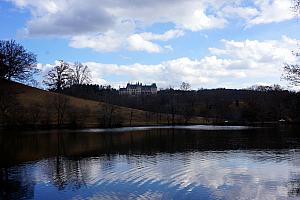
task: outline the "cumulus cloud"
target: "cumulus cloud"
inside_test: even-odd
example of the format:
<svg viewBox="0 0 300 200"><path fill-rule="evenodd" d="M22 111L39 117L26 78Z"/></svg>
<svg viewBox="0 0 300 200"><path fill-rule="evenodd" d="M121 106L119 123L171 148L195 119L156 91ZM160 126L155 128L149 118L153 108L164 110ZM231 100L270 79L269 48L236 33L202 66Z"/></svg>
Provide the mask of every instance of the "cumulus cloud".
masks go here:
<svg viewBox="0 0 300 200"><path fill-rule="evenodd" d="M253 40L238 41L230 40L222 40L224 47L223 49L210 48L211 52L218 55L229 55L232 57L243 59L251 59L257 61L265 61L269 62L271 60L280 60L284 58L289 59L287 60L295 59L291 52L288 48L297 48L297 40L293 39L283 35L281 40L267 40L263 41Z"/></svg>
<svg viewBox="0 0 300 200"><path fill-rule="evenodd" d="M67 36L80 34L87 33L97 32L98 31L103 32L109 30L113 26L115 22L114 18L111 13L107 12L104 7L99 4L89 4L82 1L52 1L48 0L44 1L22 0L15 0L16 4L22 8L29 8L32 14L32 18L27 22L25 30L29 36Z"/></svg>
<svg viewBox="0 0 300 200"><path fill-rule="evenodd" d="M185 57L163 62L159 64L155 65L146 65L137 63L130 65L109 65L100 63L90 62L84 63L93 69L93 77L101 77L105 76L108 77L111 75L117 76L122 79L123 78L125 84L127 80L138 81L142 81L145 83L157 82L160 87L177 86L183 81L188 81L195 86L201 87L202 85L214 83L216 82L218 78L225 77L243 77L246 75L242 72L234 71L228 71L226 68L230 65L230 61L220 60L213 56L211 57L206 57L202 59L198 60L193 60Z"/></svg>
<svg viewBox="0 0 300 200"><path fill-rule="evenodd" d="M161 50L160 46L144 39L141 35L137 34L134 34L129 37L127 41L128 41L129 48L130 50L145 51L152 53L153 52L160 52Z"/></svg>
<svg viewBox="0 0 300 200"><path fill-rule="evenodd" d="M178 27L194 31L197 31L205 29L222 27L228 22L224 17L224 13L237 15L247 19L253 17L250 23L255 24L285 21L292 18L293 14L290 12L291 4L291 0L273 0L269 1L259 0L254 0L254 6L248 5L243 1L213 0L215 1L203 0L197 0L183 1L179 0L171 1L167 0L157 1L146 0L142 1L118 0L114 1L104 0L88 0L84 1L70 0L46 0L42 1L28 0L9 0L15 3L18 7L31 9L32 14L32 18L27 24L27 28L30 34L35 35L43 34L48 35L58 34L69 35L75 35L83 32L102 31L109 29L114 29L115 25L125 20L131 20L143 25L151 25L157 23L165 23L169 22L173 23Z"/></svg>
<svg viewBox="0 0 300 200"><path fill-rule="evenodd" d="M224 19L214 15L207 15L206 11L208 4L206 0L198 1L199 0L185 1L178 0L174 1L165 0L159 1L149 1L151 0L140 1L120 0L114 1L104 0L100 1L96 0L77 1L73 0L47 0L43 1L25 0L11 0L18 6L22 8L29 8L32 13L32 18L27 24L27 28L30 35L52 35L57 33L59 35L72 35L81 34L83 30L87 32L96 31L102 31L115 28L115 25L125 20L132 20L137 22L137 24L148 25L156 23L163 23L170 22L179 27L183 27L190 30L196 31L208 28L220 27L224 25Z"/></svg>
<svg viewBox="0 0 300 200"><path fill-rule="evenodd" d="M168 0L155 1L149 0L138 1L124 0L87 0L83 1L73 0L46 0L42 1L30 0L7 0L12 2L18 7L22 9L29 9L31 13L31 17L27 22L23 32L31 37L44 36L66 37L70 39L70 46L77 48L90 48L100 51L117 51L124 48L135 51L158 52L162 52L163 46L153 42L154 40L164 42L174 38L183 36L185 31L198 31L215 28L221 28L225 26L232 17L239 17L245 21L245 26L285 21L294 18L290 8L291 4L290 0L272 0L268 1L260 0L253 0L253 5L242 0L237 1L231 0L191 0L187 1L177 0L172 1ZM156 24L163 24L170 23L174 27L164 33L159 34L150 32L143 33L142 30ZM145 47L140 45L145 43Z"/></svg>
<svg viewBox="0 0 300 200"><path fill-rule="evenodd" d="M155 34L150 32L146 32L139 34L143 39L148 40L156 40L167 41L171 39L180 37L184 35L184 31L182 30L176 29L172 29L170 30L169 30L162 34Z"/></svg>
<svg viewBox="0 0 300 200"><path fill-rule="evenodd" d="M80 35L72 37L70 41L69 45L74 48L89 48L102 52L110 52L119 50L123 45L126 38L123 36L117 33L113 32L109 32L105 34L93 35Z"/></svg>
<svg viewBox="0 0 300 200"><path fill-rule="evenodd" d="M231 17L237 16L243 19L249 20L258 15L259 15L259 11L255 8L247 7L239 7L231 6L227 6L222 9L224 16Z"/></svg>
<svg viewBox="0 0 300 200"><path fill-rule="evenodd" d="M258 15L252 19L248 22L249 25L264 24L275 22L279 22L291 19L296 16L291 12L292 5L292 1L290 0L274 0L270 1L260 0L255 0L254 4L258 7L259 11Z"/></svg>
<svg viewBox="0 0 300 200"><path fill-rule="evenodd" d="M124 49L134 51L145 51L151 53L157 53L161 52L165 50L172 50L172 46L168 45L162 46L151 41L167 41L184 35L184 32L181 30L174 30L172 29L161 34L155 34L148 32L138 34L134 34L126 33L122 32L122 35L120 32L110 31L104 34L92 35L83 35L73 36L70 40L70 46L74 48L90 48L102 52L110 52L119 50Z"/></svg>
<svg viewBox="0 0 300 200"><path fill-rule="evenodd" d="M245 73L247 77L240 86L245 87L263 82L269 85L274 83L279 84L285 84L287 83L281 80L281 76L283 73L283 67L284 63L296 63L300 60L291 52L297 48L298 40L284 36L279 40L270 40L260 41L254 40L236 41L222 40L224 47L220 49L214 48L209 49L211 53L221 58L225 59L231 59L235 61L229 67L229 69L234 70L241 71ZM232 87L239 87L239 84L237 80L228 81L228 85Z"/></svg>
<svg viewBox="0 0 300 200"><path fill-rule="evenodd" d="M196 59L185 57L174 59L151 65L138 63L125 65L110 64L106 64L94 62L88 62L84 63L91 68L94 81L100 84L110 84L117 88L120 84L124 85L129 81L140 81L144 83L149 83L156 82L159 87L179 86L181 82L185 81L190 82L194 89L205 87L225 87L244 88L262 82L270 84L279 83L280 85L283 64L286 62L290 63L294 63L298 61L296 57L292 54L292 50L297 48L298 41L284 35L280 40L267 40L263 41L253 40L238 41L228 40L222 40L223 48L209 48L211 55ZM155 51L157 47L149 45L149 51Z"/></svg>

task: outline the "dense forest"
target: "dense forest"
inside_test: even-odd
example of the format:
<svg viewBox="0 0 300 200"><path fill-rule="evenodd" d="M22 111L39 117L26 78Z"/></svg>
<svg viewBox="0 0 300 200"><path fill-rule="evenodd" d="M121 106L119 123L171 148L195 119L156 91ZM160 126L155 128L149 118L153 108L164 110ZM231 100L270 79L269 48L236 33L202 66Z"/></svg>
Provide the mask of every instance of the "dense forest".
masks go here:
<svg viewBox="0 0 300 200"><path fill-rule="evenodd" d="M74 85L63 90L63 93L68 95L105 102L111 104L140 109L155 112L161 112L173 115L183 115L187 123L192 116L200 116L214 119L219 122L223 121L227 121L243 123L250 122L276 122L280 120L288 122L298 122L300 110L300 93L288 91L281 89L278 85L270 86L261 86L238 90L232 89L207 89L184 91L186 90L165 89L158 91L157 95L142 95L136 96L124 95L120 95L117 90L107 86L91 85L87 83L82 85Z"/></svg>

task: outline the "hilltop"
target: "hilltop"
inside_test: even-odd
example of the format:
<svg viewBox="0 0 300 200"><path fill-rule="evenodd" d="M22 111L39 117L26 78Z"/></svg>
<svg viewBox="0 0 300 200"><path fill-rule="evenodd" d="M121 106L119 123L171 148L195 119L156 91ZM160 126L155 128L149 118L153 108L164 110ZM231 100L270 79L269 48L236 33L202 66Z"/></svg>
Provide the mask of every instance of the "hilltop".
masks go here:
<svg viewBox="0 0 300 200"><path fill-rule="evenodd" d="M13 126L18 125L28 125L54 127L56 126L67 127L104 127L127 126L160 125L158 124L170 124L172 116L167 114L146 111L108 104L100 101L90 100L60 94L32 87L19 83L4 80L0 80L0 101L1 107L0 120L0 124L5 124ZM188 122L194 124L206 122L200 117L194 117ZM176 123L183 123L184 121L181 116L177 115L175 117Z"/></svg>

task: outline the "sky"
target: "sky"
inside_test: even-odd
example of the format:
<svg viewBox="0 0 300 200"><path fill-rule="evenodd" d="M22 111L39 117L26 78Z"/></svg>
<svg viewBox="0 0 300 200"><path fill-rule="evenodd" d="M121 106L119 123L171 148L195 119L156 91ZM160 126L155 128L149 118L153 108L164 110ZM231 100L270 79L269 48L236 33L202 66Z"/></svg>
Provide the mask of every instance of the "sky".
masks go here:
<svg viewBox="0 0 300 200"><path fill-rule="evenodd" d="M30 51L37 55L38 67L41 71L40 81L50 68L60 60L72 63L77 61L89 66L92 73L92 79L94 83L115 86L113 87L125 86L127 82L141 82L145 84L157 83L159 88L165 88L169 87L178 88L182 82L189 82L193 89L206 88L245 88L254 85L264 85L279 84L285 87L290 87L288 83L282 79L282 70L285 63L296 63L300 61L292 53L298 50L300 38L300 20L292 10L292 0L83 0L0 0L0 40L7 40L14 39Z"/></svg>

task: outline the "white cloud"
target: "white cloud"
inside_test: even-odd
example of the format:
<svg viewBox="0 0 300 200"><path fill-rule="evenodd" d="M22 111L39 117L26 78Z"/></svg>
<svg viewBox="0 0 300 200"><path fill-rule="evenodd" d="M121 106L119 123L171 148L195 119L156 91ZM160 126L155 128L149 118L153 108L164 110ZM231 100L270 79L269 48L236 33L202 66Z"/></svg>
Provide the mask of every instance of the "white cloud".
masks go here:
<svg viewBox="0 0 300 200"><path fill-rule="evenodd" d="M200 87L204 85L216 84L219 78L230 77L240 78L246 76L243 72L231 70L226 69L232 63L226 60L218 59L213 56L211 57L206 57L200 60L193 60L185 57L163 62L159 64L155 65L145 65L137 63L130 65L109 65L100 63L90 62L84 63L93 69L93 77L107 77L114 76L124 80L124 84L127 81L141 81L144 83L149 83L154 82L158 83L159 87L177 86L183 81L188 81L196 88ZM113 82L112 84L116 86Z"/></svg>
<svg viewBox="0 0 300 200"><path fill-rule="evenodd" d="M137 34L133 34L135 35L131 35L127 40L128 44L128 48L131 50L142 51L146 51L150 53L157 53L161 51L161 47L158 45L144 39L141 35Z"/></svg>
<svg viewBox="0 0 300 200"><path fill-rule="evenodd" d="M221 28L227 25L232 17L238 17L245 21L245 26L252 26L258 24L263 24L288 20L294 17L291 11L291 4L290 0L253 0L253 5L242 0L191 0L187 1L177 0L172 1L168 0L155 1L149 0L138 1L124 0L87 0L83 1L73 0L46 0L42 1L32 0L7 0L14 3L20 8L30 10L32 15L26 24L23 31L28 37L45 36L65 37L70 39L70 46L77 48L90 48L100 51L116 51L126 48L130 50L152 52L162 52L163 47L152 41L165 41L183 36L185 31L198 31L215 28ZM166 23L171 23L174 27L162 34L142 31L156 24L163 24ZM144 48L141 44L145 44Z"/></svg>
<svg viewBox="0 0 300 200"><path fill-rule="evenodd" d="M292 50L297 47L298 40L284 36L279 40L273 40L259 41L255 40L235 41L222 40L224 48L209 48L212 55L204 57L200 59L192 59L185 57L174 59L151 65L137 63L128 65L106 64L94 62L89 62L83 63L90 67L94 81L100 84L110 84L117 88L119 84L126 84L127 81L140 81L144 83L149 83L156 82L159 87L179 86L182 81L190 82L194 89L205 87L225 87L244 88L259 83L273 84L276 83L282 84L280 79L284 62L293 63L298 61L296 57L292 54ZM143 45L150 52L159 51L160 48L147 43ZM40 66L41 69L45 68L49 68L49 65ZM138 43L134 48L141 48ZM141 39L142 43L145 41Z"/></svg>
<svg viewBox="0 0 300 200"><path fill-rule="evenodd" d="M268 67L276 69L275 65L281 64L285 62L294 63L298 59L293 55L292 50L296 49L298 41L294 39L288 38L287 36L283 36L281 40L268 40L262 41L254 40L236 41L222 40L224 47L223 49L211 48L209 49L212 54L219 56L224 56L232 58L240 62L239 66L235 66L235 68L259 68L263 63L264 68Z"/></svg>
<svg viewBox="0 0 300 200"><path fill-rule="evenodd" d="M113 32L109 32L109 33L98 35L81 35L72 37L69 45L74 48L89 48L102 52L108 52L115 51L119 50L122 46L125 39L123 36Z"/></svg>
<svg viewBox="0 0 300 200"><path fill-rule="evenodd" d="M299 62L299 59L293 55L292 50L297 49L297 45L298 41L294 39L288 38L287 36L283 36L281 40L273 40L259 41L255 40L237 41L233 41L223 40L224 48L220 49L210 48L211 53L221 58L226 59L231 59L234 61L229 67L229 69L244 72L248 77L239 83L237 80L232 80L227 84L233 87L238 88L242 87L246 87L257 84L261 82L265 83L269 85L274 84L278 84L285 85L288 83L286 81L282 81L281 77L283 73L283 69L284 63L295 63Z"/></svg>
<svg viewBox="0 0 300 200"><path fill-rule="evenodd" d="M51 0L38 1L34 0L10 0L13 2L19 7L24 8L28 7L32 7L35 15L41 15L44 13L56 13L59 9L60 8L58 4L58 2L55 2Z"/></svg>
<svg viewBox="0 0 300 200"><path fill-rule="evenodd" d="M225 20L213 15L207 15L206 10L209 4L207 0L197 1L199 0L183 1L179 0L173 1L166 0L158 1L145 0L141 2L137 1L123 0L112 1L106 0L99 1L95 0L78 1L76 0L47 0L43 1L25 0L10 0L18 6L22 8L29 8L32 14L32 19L28 21L26 28L28 31L29 35L76 35L85 32L104 32L110 30L114 30L123 20L130 20L136 22L136 25L146 26L158 23L166 23L170 22L175 24L176 26L195 31L210 28L221 27L225 24Z"/></svg>
<svg viewBox="0 0 300 200"><path fill-rule="evenodd" d="M29 8L32 14L32 18L26 23L25 32L27 32L28 36L66 36L98 32L104 32L110 30L114 26L116 22L114 18L110 13L105 10L105 8L98 4L89 4L82 1L50 0L43 1L23 0L16 0L16 4L22 8Z"/></svg>
<svg viewBox="0 0 300 200"><path fill-rule="evenodd" d="M259 12L256 8L246 7L239 7L231 6L227 6L223 8L222 11L223 12L225 16L232 17L239 17L243 19L249 20L254 17L258 15L259 13Z"/></svg>
<svg viewBox="0 0 300 200"><path fill-rule="evenodd" d="M198 9L194 10L191 10L191 15L187 16L189 17L178 16L179 27L193 31L199 31L204 29L219 28L223 28L227 22L227 20L226 19L213 16L210 16L206 15L204 10L202 9Z"/></svg>
<svg viewBox="0 0 300 200"><path fill-rule="evenodd" d="M164 48L169 51L173 51L174 50L172 46L170 45L165 45Z"/></svg>
<svg viewBox="0 0 300 200"><path fill-rule="evenodd" d="M26 35L31 37L40 36L47 36L66 37L70 38L70 46L76 48L91 48L97 51L109 52L124 49L135 51L144 51L152 53L162 52L165 48L152 41L161 41L165 42L171 39L180 37L184 35L184 30L176 29L171 29L161 34L147 32L137 33L137 28L139 30L156 23L166 23L171 22L175 26L194 31L221 26L225 23L223 19L219 19L214 16L207 16L205 13L206 5L201 1L194 0L187 2L179 0L172 2L168 0L158 1L153 1L147 0L142 2L138 2L126 0L111 1L107 0L98 1L94 0L79 1L71 0L47 0L43 1L25 0L11 0L19 7L25 9L29 9L32 14L31 20L27 21L26 26L22 32ZM169 44L166 43L167 49L171 49ZM165 11L168 7L168 12Z"/></svg>
<svg viewBox="0 0 300 200"><path fill-rule="evenodd" d="M256 24L278 22L290 19L294 17L291 9L292 4L290 0L253 0L255 6L248 5L243 1L213 0L191 0L187 1L177 0L172 1L166 0L157 1L147 0L142 1L118 0L114 1L106 0L87 0L83 1L71 0L46 0L42 1L30 0L9 0L15 3L18 7L30 9L32 17L28 22L26 27L30 35L76 35L84 33L97 32L102 33L109 30L113 30L120 25L122 21L131 20L138 26L148 26L157 23L166 23L170 22L181 28L194 31L199 31L205 29L220 28L227 24L227 15L235 15L248 20L250 24Z"/></svg>
<svg viewBox="0 0 300 200"><path fill-rule="evenodd" d="M254 18L248 22L251 25L261 24L265 24L275 22L280 22L291 19L295 17L292 11L292 1L290 0L267 0L269 1L263 0L255 0L255 3L259 10L259 14Z"/></svg>
<svg viewBox="0 0 300 200"><path fill-rule="evenodd" d="M143 39L148 40L156 40L167 41L171 39L180 37L184 35L184 31L182 30L174 29L170 29L172 30L169 30L162 34L155 34L150 32L146 32L139 34Z"/></svg>
<svg viewBox="0 0 300 200"><path fill-rule="evenodd" d="M140 34L128 34L111 31L104 34L94 35L83 35L73 36L70 40L70 46L74 48L90 48L100 52L109 52L116 51L121 49L125 49L133 51L145 51L151 53L158 53L164 50L173 50L171 45L164 45L163 47L151 41L167 41L174 38L182 36L185 33L181 30L170 30L162 34L154 34L149 32L145 32Z"/></svg>

